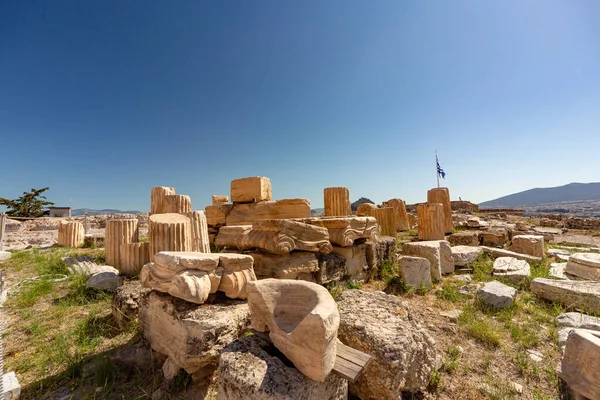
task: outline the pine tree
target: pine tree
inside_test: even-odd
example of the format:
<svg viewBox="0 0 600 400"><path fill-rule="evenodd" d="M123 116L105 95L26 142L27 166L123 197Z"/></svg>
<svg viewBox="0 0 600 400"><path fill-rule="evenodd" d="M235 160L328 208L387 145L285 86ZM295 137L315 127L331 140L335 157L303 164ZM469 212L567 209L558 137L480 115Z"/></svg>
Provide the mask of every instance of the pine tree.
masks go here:
<svg viewBox="0 0 600 400"><path fill-rule="evenodd" d="M39 189L34 189L32 188L30 192L23 192L22 196L14 200L4 199L6 198L0 198L0 205L3 205L9 208L6 215L16 217L39 217L43 216L47 206L55 204L52 202L46 201L46 197L41 194L49 189L49 187Z"/></svg>

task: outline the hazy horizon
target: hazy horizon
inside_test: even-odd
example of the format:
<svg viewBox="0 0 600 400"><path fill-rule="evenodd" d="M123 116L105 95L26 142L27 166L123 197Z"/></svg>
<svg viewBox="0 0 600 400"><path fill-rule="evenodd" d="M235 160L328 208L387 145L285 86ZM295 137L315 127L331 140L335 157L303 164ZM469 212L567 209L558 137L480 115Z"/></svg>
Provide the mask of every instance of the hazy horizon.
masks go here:
<svg viewBox="0 0 600 400"><path fill-rule="evenodd" d="M447 177L439 182L450 189L451 197L479 203L533 188L598 181L597 137L600 130L600 28L595 19L600 9L598 2L528 1L480 2L464 0L442 3L382 1L374 4L336 0L328 2L279 3L274 1L219 3L28 1L0 4L0 72L4 78L0 92L1 168L0 197L15 198L32 188L51 187L46 196L58 206L73 204L73 208L147 210L152 186L175 186L177 193L190 194L195 210L210 204L212 194L228 194L231 179L259 175L271 178L274 199L301 197L310 199L312 208L323 207L323 187L348 186L352 202L365 196L378 203L397 196L411 203L425 202L427 190L436 186L435 150Z"/></svg>

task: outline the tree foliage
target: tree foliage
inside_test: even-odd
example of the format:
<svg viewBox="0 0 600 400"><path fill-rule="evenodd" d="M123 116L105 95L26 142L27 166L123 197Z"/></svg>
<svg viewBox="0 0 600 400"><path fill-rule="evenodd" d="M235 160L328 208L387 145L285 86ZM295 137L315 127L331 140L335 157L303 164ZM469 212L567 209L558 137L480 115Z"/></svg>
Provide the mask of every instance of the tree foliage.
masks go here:
<svg viewBox="0 0 600 400"><path fill-rule="evenodd" d="M32 188L30 192L23 192L23 195L14 200L4 199L6 198L0 198L0 205L3 205L9 208L7 215L15 217L39 217L43 216L47 206L53 205L54 203L46 200L46 197L41 194L49 189L49 187L39 189L34 189Z"/></svg>

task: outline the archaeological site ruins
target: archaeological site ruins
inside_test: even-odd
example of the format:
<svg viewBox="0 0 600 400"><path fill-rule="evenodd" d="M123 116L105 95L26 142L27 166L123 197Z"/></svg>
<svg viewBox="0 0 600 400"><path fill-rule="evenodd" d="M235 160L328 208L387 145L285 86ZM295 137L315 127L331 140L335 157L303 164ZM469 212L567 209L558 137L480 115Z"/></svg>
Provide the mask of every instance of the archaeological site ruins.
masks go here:
<svg viewBox="0 0 600 400"><path fill-rule="evenodd" d="M400 399L408 393L431 393L432 378L448 371L452 362L446 352L450 342L437 340L440 329L457 338L467 312L453 307L459 299L492 315L514 309L526 290L529 301L550 301L571 312L557 314L556 325L561 354L555 376L576 399L600 400L600 322L594 317L600 313L600 249L589 247L573 249L548 244L564 232L555 228L539 228L523 217L513 224L506 215L482 215L468 202L452 202L449 188L433 188L426 193L426 203L408 205L398 197L379 204L365 203L353 206L347 187L329 187L323 189L324 215L311 217L311 202L305 198L273 199L277 191L266 176L231 180L229 195L214 195L205 210L194 210L191 196L176 193L175 188L158 186L150 190L150 214L49 220L57 245L70 248L90 246L104 249L104 264L84 255L63 258L70 274L85 276L87 288L112 293L112 315L120 330L133 323L138 323L142 338L161 360L160 372L169 383L184 372L195 386L214 378L217 400L260 399ZM445 301L443 310L433 318L424 317L432 306L425 301L405 301L401 294L423 299L431 291ZM18 398L17 377L13 372L3 375L2 398ZM22 232L30 222L8 221L5 237ZM494 397L493 384L479 382L480 392ZM512 390L530 393L526 383L512 383ZM545 260L555 260L544 274L539 271ZM482 279L480 265L488 260L487 278ZM435 324L441 317L445 323L438 329Z"/></svg>

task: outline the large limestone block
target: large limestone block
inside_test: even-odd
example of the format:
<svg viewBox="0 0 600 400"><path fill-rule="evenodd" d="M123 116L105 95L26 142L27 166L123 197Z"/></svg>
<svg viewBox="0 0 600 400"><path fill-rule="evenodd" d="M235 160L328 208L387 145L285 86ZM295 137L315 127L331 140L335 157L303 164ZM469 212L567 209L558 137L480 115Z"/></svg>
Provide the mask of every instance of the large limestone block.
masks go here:
<svg viewBox="0 0 600 400"><path fill-rule="evenodd" d="M436 367L436 343L419 317L400 298L380 292L366 292L358 290L345 290L337 299L340 315L340 325L338 335L341 342L355 349L373 356L374 360L368 365L355 384L350 384L350 393L362 399L401 399L403 391L415 392L426 387L432 372Z"/></svg>
<svg viewBox="0 0 600 400"><path fill-rule="evenodd" d="M226 221L227 217L233 208L233 204L219 204L205 207L205 213L207 221L208 226L216 228L226 225Z"/></svg>
<svg viewBox="0 0 600 400"><path fill-rule="evenodd" d="M393 260L396 254L397 246L397 242L396 237L380 236L367 241L366 244L367 263L370 270L374 273L381 268L383 263L387 260Z"/></svg>
<svg viewBox="0 0 600 400"><path fill-rule="evenodd" d="M248 306L245 301L231 300L226 300L217 304L205 304L200 306L196 304L189 303L166 294L153 292L141 300L139 307L139 323L144 336L149 342L154 350L169 357L173 363L191 374L200 374L203 370L216 368L219 356L225 346L238 338L247 328L250 318Z"/></svg>
<svg viewBox="0 0 600 400"><path fill-rule="evenodd" d="M231 181L230 193L231 201L234 203L250 203L268 201L272 199L272 186L269 178L265 177L256 176L254 177L242 178Z"/></svg>
<svg viewBox="0 0 600 400"><path fill-rule="evenodd" d="M487 246L500 248L504 247L508 239L508 234L506 229L502 228L496 228L481 232L482 245Z"/></svg>
<svg viewBox="0 0 600 400"><path fill-rule="evenodd" d="M151 191L151 204L150 215L155 214L161 214L167 212L167 203L166 196L175 194L175 188L169 187L164 187L161 186L157 187L153 187Z"/></svg>
<svg viewBox="0 0 600 400"><path fill-rule="evenodd" d="M580 395L592 400L600 400L600 338L595 334L584 330L576 329L569 334L566 345L564 355L561 361L559 375L569 386L574 391Z"/></svg>
<svg viewBox="0 0 600 400"><path fill-rule="evenodd" d="M324 216L343 216L352 215L348 188L344 187L332 187L324 189Z"/></svg>
<svg viewBox="0 0 600 400"><path fill-rule="evenodd" d="M166 204L167 204L166 209L166 213L176 213L185 214L191 212L192 210L191 198L186 195L174 194L165 196Z"/></svg>
<svg viewBox="0 0 600 400"><path fill-rule="evenodd" d="M517 293L517 290L498 281L492 281L486 283L477 293L477 297L485 304L495 308L500 309L512 306Z"/></svg>
<svg viewBox="0 0 600 400"><path fill-rule="evenodd" d="M479 246L480 241L479 234L473 231L465 231L463 232L458 232L450 235L446 238L452 246Z"/></svg>
<svg viewBox="0 0 600 400"><path fill-rule="evenodd" d="M328 218L311 219L309 223L312 225L323 227L327 229L329 233L329 239L331 243L341 246L352 246L357 239L367 239L379 235L379 225L374 217L334 217Z"/></svg>
<svg viewBox="0 0 600 400"><path fill-rule="evenodd" d="M138 219L113 219L106 221L105 238L105 259L107 264L113 266L121 271L121 254L120 256L121 245L128 243L138 242Z"/></svg>
<svg viewBox="0 0 600 400"><path fill-rule="evenodd" d="M64 246L73 247L77 247L83 244L84 238L84 229L83 224L77 221L63 221L58 226L58 244Z"/></svg>
<svg viewBox="0 0 600 400"><path fill-rule="evenodd" d="M568 312L558 316L556 321L558 332L558 343L563 353L570 332L575 329L582 329L599 332L597 333L600 334L600 318L576 312Z"/></svg>
<svg viewBox="0 0 600 400"><path fill-rule="evenodd" d="M227 204L229 201L229 196L225 195L212 195L212 205L214 206L223 204Z"/></svg>
<svg viewBox="0 0 600 400"><path fill-rule="evenodd" d="M281 219L306 218L310 218L310 202L306 199L284 199L275 201L267 201L258 203L240 204L234 205L226 217L226 225L250 225L258 220L267 219Z"/></svg>
<svg viewBox="0 0 600 400"><path fill-rule="evenodd" d="M156 254L163 251L177 251L188 252L192 250L192 235L190 219L184 215L171 213L165 214L154 214L149 217L149 232L150 256L151 262Z"/></svg>
<svg viewBox="0 0 600 400"><path fill-rule="evenodd" d="M254 260L253 268L256 275L259 279L264 278L291 279L297 279L299 275L308 273L311 274L319 271L319 260L316 253L308 252L295 252L285 255L277 255L261 253L250 253Z"/></svg>
<svg viewBox="0 0 600 400"><path fill-rule="evenodd" d="M331 252L332 246L329 240L329 234L327 229L297 221L278 219L256 221L252 226L227 226L220 229L215 241L215 246L242 250L259 249L274 254L287 254L294 250L327 253Z"/></svg>
<svg viewBox="0 0 600 400"><path fill-rule="evenodd" d="M217 373L219 386L217 400L281 400L285 399L296 400L346 400L348 396L348 386L347 381L335 374L330 374L324 382L315 381L302 374L299 370L286 364L275 352L272 344L266 340L256 335L252 335L235 341L228 345L221 354Z"/></svg>
<svg viewBox="0 0 600 400"><path fill-rule="evenodd" d="M191 238L192 246L191 250L194 252L210 253L210 246L208 230L207 220L204 212L200 211L191 211L185 215L190 219L192 236Z"/></svg>
<svg viewBox="0 0 600 400"><path fill-rule="evenodd" d="M377 220L377 222L380 227L380 234L386 236L396 236L396 221L395 210L391 207L386 207L382 208L370 209L369 215Z"/></svg>
<svg viewBox="0 0 600 400"><path fill-rule="evenodd" d="M567 273L582 278L592 280L600 281L600 254L596 253L575 253L569 257L565 271Z"/></svg>
<svg viewBox="0 0 600 400"><path fill-rule="evenodd" d="M454 261L451 248L448 242L444 240L438 240L434 241L429 241L405 243L402 249L403 254L421 257L428 259L431 265L431 277L433 281L440 281L442 274L450 273L454 272Z"/></svg>
<svg viewBox="0 0 600 400"><path fill-rule="evenodd" d="M485 246L481 246L484 252L485 253L494 258L501 257L511 257L526 261L531 263L534 262L538 262L542 261L542 258L514 252L509 250L491 247Z"/></svg>
<svg viewBox="0 0 600 400"><path fill-rule="evenodd" d="M483 249L478 247L470 246L452 246L451 249L454 262L454 265L462 267L466 266L472 263L483 253Z"/></svg>
<svg viewBox="0 0 600 400"><path fill-rule="evenodd" d="M442 187L438 188L434 188L429 190L427 194L427 202L431 204L442 204L443 208L443 227L445 233L451 233L453 228L452 217L452 211L451 207L450 196L448 188Z"/></svg>
<svg viewBox="0 0 600 400"><path fill-rule="evenodd" d="M544 237L535 235L524 235L514 236L514 234L511 240L512 244L511 245L510 250L519 253L526 254L537 257L544 257Z"/></svg>
<svg viewBox="0 0 600 400"><path fill-rule="evenodd" d="M369 215L371 210L374 209L378 208L376 204L370 203L363 203L359 205L358 205L356 213L357 216L367 216Z"/></svg>
<svg viewBox="0 0 600 400"><path fill-rule="evenodd" d="M391 207L394 209L396 224L396 230L401 231L408 230L410 227L409 223L406 209L406 205L404 201L400 199L395 198L391 199L384 203L384 207Z"/></svg>
<svg viewBox="0 0 600 400"><path fill-rule="evenodd" d="M345 265L346 274L351 280L362 281L366 281L368 277L367 269L369 269L369 265L367 261L367 245L363 243L347 247L334 246L332 253L342 256L346 260Z"/></svg>
<svg viewBox="0 0 600 400"><path fill-rule="evenodd" d="M125 243L121 245L119 250L120 262L119 268L122 275L129 276L134 276L138 275L142 267L146 264L150 262L150 256L149 243Z"/></svg>
<svg viewBox="0 0 600 400"><path fill-rule="evenodd" d="M493 276L502 277L514 283L522 283L529 279L531 274L530 269L530 265L526 261L517 259L512 257L499 257L494 261L493 268Z"/></svg>
<svg viewBox="0 0 600 400"><path fill-rule="evenodd" d="M419 289L422 287L431 287L431 264L428 259L420 257L404 256L400 256L398 258L398 262L401 278L409 284L412 288Z"/></svg>
<svg viewBox="0 0 600 400"><path fill-rule="evenodd" d="M417 206L418 222L418 238L421 240L443 240L445 236L443 205L435 203L436 204L420 204Z"/></svg>
<svg viewBox="0 0 600 400"><path fill-rule="evenodd" d="M259 332L269 332L269 336L273 343L302 373L310 378L321 382L325 381L335 364L337 344L337 333L340 319L336 303L327 289L317 284L301 281L270 279L250 282L248 286L248 302L251 314L251 326Z"/></svg>
<svg viewBox="0 0 600 400"><path fill-rule="evenodd" d="M564 281L541 278L534 278L529 287L533 293L542 298L552 301L557 301L571 308L584 312L592 313L596 315L600 314L600 282L578 281Z"/></svg>

